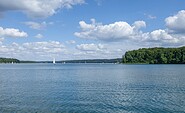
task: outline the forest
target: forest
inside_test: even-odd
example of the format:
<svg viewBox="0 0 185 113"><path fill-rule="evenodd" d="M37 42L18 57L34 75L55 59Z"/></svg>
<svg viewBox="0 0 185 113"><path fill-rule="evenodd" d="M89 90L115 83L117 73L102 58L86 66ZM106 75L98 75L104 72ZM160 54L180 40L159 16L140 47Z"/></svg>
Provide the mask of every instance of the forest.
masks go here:
<svg viewBox="0 0 185 113"><path fill-rule="evenodd" d="M0 63L13 63L11 62L15 63L19 63L21 62L17 59L11 58L0 58Z"/></svg>
<svg viewBox="0 0 185 113"><path fill-rule="evenodd" d="M128 51L125 54L122 59L123 64L124 63L133 64L185 64L185 45L184 47L174 48L161 48L163 47L157 48L159 47L151 48L144 48L136 50Z"/></svg>

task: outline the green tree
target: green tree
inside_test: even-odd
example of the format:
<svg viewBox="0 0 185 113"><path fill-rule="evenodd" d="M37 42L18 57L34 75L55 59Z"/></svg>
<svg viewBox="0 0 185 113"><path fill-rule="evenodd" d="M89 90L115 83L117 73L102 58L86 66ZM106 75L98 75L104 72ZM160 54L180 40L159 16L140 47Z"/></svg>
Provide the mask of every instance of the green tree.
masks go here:
<svg viewBox="0 0 185 113"><path fill-rule="evenodd" d="M178 48L147 48L149 49L145 48L144 48L137 50L130 51L126 52L124 56L123 57L123 63L145 63L149 64L147 63L154 64L185 64L185 45L184 47Z"/></svg>

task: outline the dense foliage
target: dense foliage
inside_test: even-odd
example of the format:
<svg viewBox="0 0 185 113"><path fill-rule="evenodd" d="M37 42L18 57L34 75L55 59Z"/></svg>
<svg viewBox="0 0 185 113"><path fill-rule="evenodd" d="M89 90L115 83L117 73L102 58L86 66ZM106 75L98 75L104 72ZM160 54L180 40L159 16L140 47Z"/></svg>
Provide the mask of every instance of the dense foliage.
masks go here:
<svg viewBox="0 0 185 113"><path fill-rule="evenodd" d="M19 63L21 62L17 59L9 58L0 58L0 63L13 63L11 62L15 63Z"/></svg>
<svg viewBox="0 0 185 113"><path fill-rule="evenodd" d="M144 48L137 50L130 51L126 52L124 56L123 57L123 63L138 63L155 64L185 64L185 45L184 47L176 48L147 48L149 49Z"/></svg>

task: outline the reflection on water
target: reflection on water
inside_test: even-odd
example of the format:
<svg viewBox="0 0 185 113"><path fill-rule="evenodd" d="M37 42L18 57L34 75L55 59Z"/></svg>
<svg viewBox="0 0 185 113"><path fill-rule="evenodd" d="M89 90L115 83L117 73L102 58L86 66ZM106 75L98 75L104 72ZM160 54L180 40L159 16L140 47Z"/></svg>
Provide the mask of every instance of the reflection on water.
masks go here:
<svg viewBox="0 0 185 113"><path fill-rule="evenodd" d="M185 65L125 65L103 64L59 64L55 65L49 64L0 64L0 112L41 112L45 113L49 112L87 112L120 113L158 113L170 113L185 112Z"/></svg>

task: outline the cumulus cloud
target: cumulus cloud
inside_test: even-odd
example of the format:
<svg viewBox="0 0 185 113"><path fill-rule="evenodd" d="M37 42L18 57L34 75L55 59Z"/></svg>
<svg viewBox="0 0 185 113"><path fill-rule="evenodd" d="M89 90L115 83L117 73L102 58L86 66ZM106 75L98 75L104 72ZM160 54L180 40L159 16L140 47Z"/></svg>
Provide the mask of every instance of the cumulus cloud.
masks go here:
<svg viewBox="0 0 185 113"><path fill-rule="evenodd" d="M63 50L61 49L65 47L65 46L59 42L57 41L51 41L47 42L39 42L27 43L23 43L22 45L25 49L30 50L33 52L37 52L48 53L55 53L60 52Z"/></svg>
<svg viewBox="0 0 185 113"><path fill-rule="evenodd" d="M83 43L85 44L80 44L76 46L76 48L77 50L72 53L75 58L76 60L76 58L81 59L86 59L86 58L90 59L107 58L115 58L115 56L121 55L117 53L121 53L119 52L116 53L118 54L113 54L113 50L106 48L109 46L99 43L100 44L90 43L91 44L87 43ZM112 44L111 47L113 46ZM117 52L117 47L116 50Z"/></svg>
<svg viewBox="0 0 185 113"><path fill-rule="evenodd" d="M37 38L43 38L43 35L42 34L38 34L34 37Z"/></svg>
<svg viewBox="0 0 185 113"><path fill-rule="evenodd" d="M157 44L162 46L163 44L163 46L166 45L177 45L175 44L179 45L178 44L180 45L184 43L185 41L184 39L182 39L179 37L173 34L169 34L167 31L160 29L159 30L155 30L149 33L145 33L141 36L143 36L142 39L143 37L143 42L153 42L154 44L157 43Z"/></svg>
<svg viewBox="0 0 185 113"><path fill-rule="evenodd" d="M105 45L100 44L96 44L92 43L90 44L83 44L77 45L77 47L76 48L82 51L102 51L100 50L105 49L104 46Z"/></svg>
<svg viewBox="0 0 185 113"><path fill-rule="evenodd" d="M20 11L26 14L31 17L35 18L46 17L50 16L58 12L56 11L59 10L63 8L73 8L71 7L78 4L82 4L86 1L82 0L1 0L0 3L0 12L11 11Z"/></svg>
<svg viewBox="0 0 185 113"><path fill-rule="evenodd" d="M121 21L106 25L100 24L101 23L96 23L95 20L90 20L93 22L90 24L85 23L87 22L81 21L79 22L81 30L83 31L79 32L75 32L74 35L80 38L89 39L97 39L107 41L123 40L125 39L134 38L134 35L139 33L139 29L143 27L146 27L146 25L144 21L137 21L132 25L134 26L129 25L127 22Z"/></svg>
<svg viewBox="0 0 185 113"><path fill-rule="evenodd" d="M182 10L180 11L176 14L165 19L166 24L167 28L171 30L176 33L185 33L185 10Z"/></svg>
<svg viewBox="0 0 185 113"><path fill-rule="evenodd" d="M12 37L16 38L21 37L27 37L28 35L26 32L22 31L18 30L20 29L8 28L4 28L0 27L0 37Z"/></svg>
<svg viewBox="0 0 185 113"><path fill-rule="evenodd" d="M45 41L43 42L32 42L24 43L20 44L16 43L15 42L9 45L5 45L5 44L0 45L0 55L3 57L12 57L20 59L29 60L37 60L52 59L54 57L58 57L56 56L60 55L66 51L66 47L60 42L56 41Z"/></svg>
<svg viewBox="0 0 185 113"><path fill-rule="evenodd" d="M145 45L148 43L155 45L163 46L174 45L184 45L185 43L185 34L184 36L185 30L185 25L183 25L185 22L184 18L185 14L184 13L185 11L180 11L179 13L174 16L166 18L167 29L160 29L149 32L143 32L142 29L146 27L146 23L143 21L136 21L131 25L126 22L122 21L116 22L110 24L104 25L101 23L95 23L97 22L93 19L91 20L91 24L88 24L84 21L80 21L79 23L81 30L80 32L76 32L73 34L77 37L85 39L89 39L105 41L111 42L128 41L141 43ZM181 22L181 26L180 24ZM172 31L173 29L173 33Z"/></svg>
<svg viewBox="0 0 185 113"><path fill-rule="evenodd" d="M138 30L142 28L145 28L146 27L146 23L143 21L136 21L136 23L135 21L133 25L134 29Z"/></svg>
<svg viewBox="0 0 185 113"><path fill-rule="evenodd" d="M143 41L148 42L158 43L158 44L163 46L168 45L175 45L180 46L185 44L185 10L182 10L180 11L176 14L172 16L167 17L165 20L166 26L168 28L164 29L161 29L155 30L151 32L147 33L143 33L142 35Z"/></svg>
<svg viewBox="0 0 185 113"><path fill-rule="evenodd" d="M52 22L48 22L48 23L44 21L44 22L39 23L31 21L27 21L29 22L22 22L26 25L30 27L29 28L38 30L42 30L46 28L48 25L52 25L54 23Z"/></svg>
<svg viewBox="0 0 185 113"><path fill-rule="evenodd" d="M8 45L4 44L0 45L0 56L3 57L10 57L17 58L21 60L52 60L54 56L56 59L57 60L74 59L99 58L113 58L116 56L114 55L119 56L121 57L122 53L115 52L118 54L114 54L112 52L108 51L106 47L102 44L79 44L78 47L74 48L70 48L65 46L63 43L56 41L45 41L43 42L30 42L19 44L21 43L13 43Z"/></svg>

